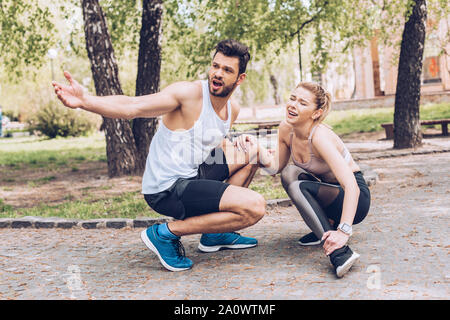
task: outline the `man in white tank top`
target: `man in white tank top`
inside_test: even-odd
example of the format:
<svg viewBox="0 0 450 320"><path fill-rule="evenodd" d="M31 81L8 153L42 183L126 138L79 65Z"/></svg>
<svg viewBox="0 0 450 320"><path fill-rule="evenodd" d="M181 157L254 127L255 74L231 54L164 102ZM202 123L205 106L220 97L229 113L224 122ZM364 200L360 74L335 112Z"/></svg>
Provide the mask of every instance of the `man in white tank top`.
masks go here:
<svg viewBox="0 0 450 320"><path fill-rule="evenodd" d="M180 236L192 234L203 234L198 248L204 252L211 252L226 248L238 249L257 246L257 239L242 236L234 231L253 225L265 215L265 200L261 195L247 188L259 166L256 162L257 147L251 145L250 140L245 146L245 152L240 148L235 148L232 142L224 137L239 114L240 106L229 99L237 86L243 82L246 76L245 71L250 55L246 46L234 40L223 40L217 46L209 72L207 81L186 81L173 83L157 93L143 96L131 97L121 95L113 96L93 96L83 93L83 89L71 76L68 72L64 73L70 85L65 85L53 82L55 93L65 106L72 108L80 108L106 117L127 119L162 116L158 129L151 143L142 185L142 191L147 202L155 211L177 219L168 223L154 225L141 233L141 238L148 248L157 254L162 264L171 271L187 270L192 267L192 261L185 256L180 240ZM248 142L244 137L241 141Z"/></svg>

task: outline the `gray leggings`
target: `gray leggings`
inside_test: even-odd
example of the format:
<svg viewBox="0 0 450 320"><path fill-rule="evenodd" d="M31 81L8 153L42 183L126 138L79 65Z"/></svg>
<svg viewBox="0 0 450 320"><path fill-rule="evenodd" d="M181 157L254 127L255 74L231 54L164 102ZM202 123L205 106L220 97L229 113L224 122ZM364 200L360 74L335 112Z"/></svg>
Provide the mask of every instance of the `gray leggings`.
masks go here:
<svg viewBox="0 0 450 320"><path fill-rule="evenodd" d="M340 185L322 182L315 177L304 170L294 165L288 165L281 173L281 180L283 187L286 191L307 225L320 240L324 232L334 229L330 224L329 219L334 221L335 228L341 219L344 191ZM356 224L362 221L367 214L370 206L370 193L361 172L356 172L355 175L360 190L360 194L357 209L353 223Z"/></svg>

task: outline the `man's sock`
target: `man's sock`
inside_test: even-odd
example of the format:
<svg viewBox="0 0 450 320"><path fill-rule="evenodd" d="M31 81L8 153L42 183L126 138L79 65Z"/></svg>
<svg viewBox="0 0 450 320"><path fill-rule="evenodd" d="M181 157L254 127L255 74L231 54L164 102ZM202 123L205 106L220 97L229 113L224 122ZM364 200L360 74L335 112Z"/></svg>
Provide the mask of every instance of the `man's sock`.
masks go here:
<svg viewBox="0 0 450 320"><path fill-rule="evenodd" d="M168 223L163 223L165 224L160 224L157 229L157 232L160 237L167 240L173 239L177 239L181 238L177 236L172 233L168 227Z"/></svg>

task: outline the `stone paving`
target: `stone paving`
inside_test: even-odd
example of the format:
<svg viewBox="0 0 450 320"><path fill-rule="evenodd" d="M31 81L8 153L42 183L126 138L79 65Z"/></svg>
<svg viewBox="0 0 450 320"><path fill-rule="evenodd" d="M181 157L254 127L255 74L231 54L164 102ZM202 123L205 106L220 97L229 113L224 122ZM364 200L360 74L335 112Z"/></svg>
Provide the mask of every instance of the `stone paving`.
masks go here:
<svg viewBox="0 0 450 320"><path fill-rule="evenodd" d="M352 249L361 254L361 258L344 278L338 280L334 275L331 265L320 246L300 247L296 240L309 231L294 207L272 207L259 223L240 233L259 239L258 247L244 250L226 250L209 254L199 252L197 248L199 235L182 237L186 253L195 263L191 270L183 272L169 272L162 267L155 255L144 246L139 237L142 227L106 228L87 229L81 228L0 228L0 299L190 299L222 300L247 299L275 300L322 299L434 299L446 300L450 297L449 248L450 153L446 152L449 140L441 139L429 153L402 156L359 159L360 163L374 169L378 177L377 183L371 186L372 200L370 213L362 223L354 227L354 234L349 243ZM390 152L386 146L376 152ZM360 144L360 155L364 154L364 146Z"/></svg>

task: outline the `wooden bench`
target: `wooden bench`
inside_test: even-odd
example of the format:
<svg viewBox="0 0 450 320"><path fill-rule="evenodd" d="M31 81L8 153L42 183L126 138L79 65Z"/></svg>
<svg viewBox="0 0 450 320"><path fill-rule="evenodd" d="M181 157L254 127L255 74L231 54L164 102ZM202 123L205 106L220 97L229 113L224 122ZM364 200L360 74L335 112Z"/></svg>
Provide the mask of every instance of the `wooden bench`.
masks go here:
<svg viewBox="0 0 450 320"><path fill-rule="evenodd" d="M259 136L262 134L265 135L269 134L270 135L276 133L275 131L271 129L277 128L282 120L243 120L239 121L235 121L233 125L250 125L258 127L256 128L251 130L237 131L233 128L230 132L230 136L233 137L233 138L242 134L249 134ZM259 130L268 130L266 131L262 131L262 132Z"/></svg>
<svg viewBox="0 0 450 320"><path fill-rule="evenodd" d="M442 131L442 135L447 136L448 136L448 123L450 123L450 119L439 119L437 120L420 120L420 125L441 125ZM386 136L386 139L393 139L394 137L394 130L393 123L384 123L380 125L385 129Z"/></svg>
<svg viewBox="0 0 450 320"><path fill-rule="evenodd" d="M235 120L234 125L256 125L258 129L271 129L275 127L278 127L280 123L283 120L275 120L277 121L271 120L262 120L258 121L254 120L242 120L240 121L236 121Z"/></svg>

